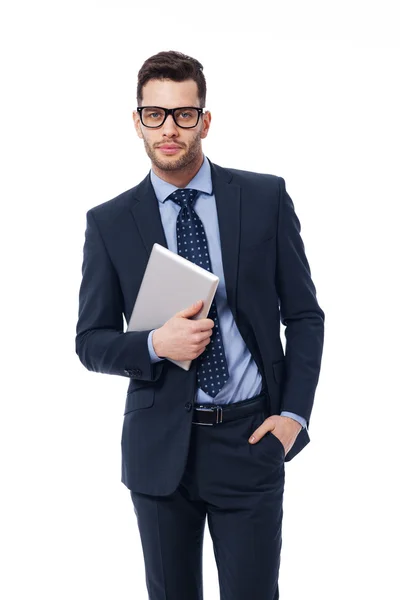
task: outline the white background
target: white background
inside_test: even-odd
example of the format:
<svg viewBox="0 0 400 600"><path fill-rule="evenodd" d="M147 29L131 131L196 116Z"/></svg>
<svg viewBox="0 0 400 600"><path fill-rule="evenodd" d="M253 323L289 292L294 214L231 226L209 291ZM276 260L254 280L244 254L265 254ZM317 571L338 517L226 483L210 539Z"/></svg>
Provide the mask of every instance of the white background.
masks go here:
<svg viewBox="0 0 400 600"><path fill-rule="evenodd" d="M1 133L2 381L0 430L1 482L1 596L7 600L34 598L45 600L130 599L147 600L141 545L129 491L120 481L120 440L127 379L87 372L74 352L86 210L138 184L150 170L150 162L132 124L137 73L145 59L161 50L180 50L203 63L208 89L206 108L212 112L211 130L202 145L206 156L219 165L283 176L295 206L320 305L326 313L325 347L310 429L311 442L286 468L280 593L282 600L399 599L398 566L399 510L398 475L399 469L398 296L399 110L399 24L391 4L374 2L307 2L217 7L217 3L81 2L5 2L1 16ZM219 599L217 572L207 526L204 549L204 600ZM258 121L245 118L249 105Z"/></svg>

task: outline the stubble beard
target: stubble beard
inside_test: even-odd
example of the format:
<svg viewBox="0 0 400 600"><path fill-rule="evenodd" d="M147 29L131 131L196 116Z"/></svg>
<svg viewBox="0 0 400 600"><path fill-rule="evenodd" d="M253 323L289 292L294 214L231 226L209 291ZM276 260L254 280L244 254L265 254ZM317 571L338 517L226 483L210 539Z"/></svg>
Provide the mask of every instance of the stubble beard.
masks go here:
<svg viewBox="0 0 400 600"><path fill-rule="evenodd" d="M153 164L161 171L175 171L182 170L189 166L202 152L201 145L201 132L198 132L188 145L186 151L183 147L180 151L182 155L174 159L173 155L163 160L157 153L158 151L148 144L147 140L144 138L144 144L146 152Z"/></svg>

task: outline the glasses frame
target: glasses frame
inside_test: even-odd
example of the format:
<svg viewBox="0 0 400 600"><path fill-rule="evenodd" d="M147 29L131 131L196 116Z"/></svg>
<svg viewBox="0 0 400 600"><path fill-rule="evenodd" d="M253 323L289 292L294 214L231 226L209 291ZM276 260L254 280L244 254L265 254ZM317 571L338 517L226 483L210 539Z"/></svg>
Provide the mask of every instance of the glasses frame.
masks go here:
<svg viewBox="0 0 400 600"><path fill-rule="evenodd" d="M137 110L140 116L141 123L148 128L158 128L162 126L165 122L168 116L171 115L175 123L178 127L186 129L189 128L193 128L197 126L199 121L200 116L203 112L204 108L195 107L191 106L185 106L173 108L169 109L164 107L150 105L152 106L145 106L137 107ZM165 116L163 122L159 125L155 126L151 126L147 125L143 122L142 114L142 110L146 108L156 108L161 109L165 111ZM184 109L184 108L197 110L198 116L196 124L191 126L183 126L178 124L175 118L174 112L177 110Z"/></svg>

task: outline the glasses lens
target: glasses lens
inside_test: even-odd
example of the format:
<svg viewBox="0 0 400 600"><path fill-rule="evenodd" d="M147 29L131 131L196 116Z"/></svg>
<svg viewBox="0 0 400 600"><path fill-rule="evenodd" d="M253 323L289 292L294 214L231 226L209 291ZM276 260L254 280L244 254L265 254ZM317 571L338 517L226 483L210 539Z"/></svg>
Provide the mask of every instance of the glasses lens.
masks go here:
<svg viewBox="0 0 400 600"><path fill-rule="evenodd" d="M179 126L184 127L192 127L196 125L198 118L198 111L193 109L194 108L180 108L175 111L174 116L175 114L175 119Z"/></svg>
<svg viewBox="0 0 400 600"><path fill-rule="evenodd" d="M163 122L165 114L165 110L153 107L149 107L142 110L142 120L145 126L151 127L155 127L159 126Z"/></svg>
<svg viewBox="0 0 400 600"><path fill-rule="evenodd" d="M155 107L147 107L142 110L142 120L144 125L148 127L158 127L163 123L165 116L165 112L163 109ZM178 108L174 113L177 124L182 127L192 127L196 125L198 120L198 111L190 108Z"/></svg>

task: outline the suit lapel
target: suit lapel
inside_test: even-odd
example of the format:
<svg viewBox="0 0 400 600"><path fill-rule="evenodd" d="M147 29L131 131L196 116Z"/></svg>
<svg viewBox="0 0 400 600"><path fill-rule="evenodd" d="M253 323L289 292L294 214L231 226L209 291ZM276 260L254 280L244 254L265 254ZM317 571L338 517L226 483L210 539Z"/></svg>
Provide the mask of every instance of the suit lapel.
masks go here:
<svg viewBox="0 0 400 600"><path fill-rule="evenodd" d="M240 186L230 183L232 176L228 170L209 161L211 168L211 176L216 203L221 245L221 250L228 304L236 321L236 298L240 229ZM131 205L130 209L136 222L139 233L149 256L154 242L168 248L165 236L156 196L151 181L149 172L145 179L137 186L135 194L135 202Z"/></svg>
<svg viewBox="0 0 400 600"><path fill-rule="evenodd" d="M219 166L214 164L210 161L213 186L213 192L215 196L221 244L221 250L227 297L228 303L233 315L234 319L237 320L236 309L236 300L237 280L239 253L240 223L240 186L235 184L230 183L232 176L229 171Z"/></svg>
<svg viewBox="0 0 400 600"><path fill-rule="evenodd" d="M167 242L165 236L160 214L157 199L151 181L149 173L143 181L137 186L134 198L134 201L130 207L131 212L136 222L139 234L147 251L149 258L154 242L168 248Z"/></svg>

